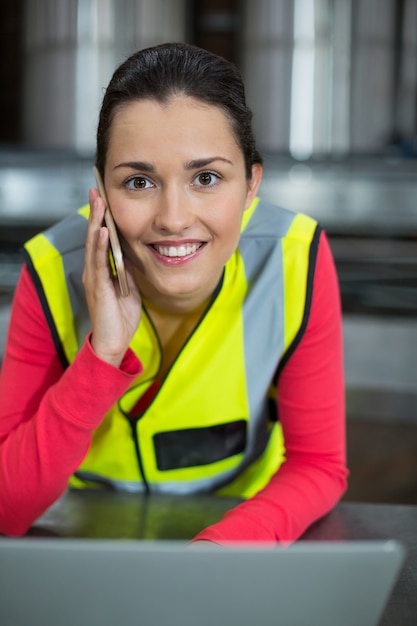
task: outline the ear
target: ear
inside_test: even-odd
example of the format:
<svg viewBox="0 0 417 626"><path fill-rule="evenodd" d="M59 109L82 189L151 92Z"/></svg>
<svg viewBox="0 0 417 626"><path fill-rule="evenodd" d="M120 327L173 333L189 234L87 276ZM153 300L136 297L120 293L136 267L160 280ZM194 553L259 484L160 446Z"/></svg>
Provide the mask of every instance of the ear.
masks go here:
<svg viewBox="0 0 417 626"><path fill-rule="evenodd" d="M252 165L252 174L251 178L248 183L247 198L246 196L245 211L251 205L253 201L256 196L262 179L263 169L262 165L260 163L256 163Z"/></svg>

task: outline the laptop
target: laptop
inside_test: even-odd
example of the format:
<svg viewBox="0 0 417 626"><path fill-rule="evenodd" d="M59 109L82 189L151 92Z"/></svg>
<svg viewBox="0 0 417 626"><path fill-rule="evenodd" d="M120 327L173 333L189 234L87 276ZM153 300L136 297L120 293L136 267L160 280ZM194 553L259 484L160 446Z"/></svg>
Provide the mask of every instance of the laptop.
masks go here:
<svg viewBox="0 0 417 626"><path fill-rule="evenodd" d="M16 539L0 538L0 626L291 626L377 626L404 559L404 548L397 542L297 542L288 548L241 545L228 548L213 545L197 544L191 547L182 542L129 540L53 539L27 538Z"/></svg>

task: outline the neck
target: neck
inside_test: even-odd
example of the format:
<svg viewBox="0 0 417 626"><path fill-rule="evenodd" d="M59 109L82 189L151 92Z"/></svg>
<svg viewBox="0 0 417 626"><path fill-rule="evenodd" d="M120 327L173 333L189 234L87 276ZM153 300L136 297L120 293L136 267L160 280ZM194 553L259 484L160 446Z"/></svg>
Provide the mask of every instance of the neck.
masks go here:
<svg viewBox="0 0 417 626"><path fill-rule="evenodd" d="M177 317L186 318L202 314L207 307L209 303L211 296L200 302L174 302L168 298L166 302L162 299L161 301L153 299L149 299L145 296L142 295L142 300L146 309L152 316L156 315L159 317L169 317L173 318Z"/></svg>

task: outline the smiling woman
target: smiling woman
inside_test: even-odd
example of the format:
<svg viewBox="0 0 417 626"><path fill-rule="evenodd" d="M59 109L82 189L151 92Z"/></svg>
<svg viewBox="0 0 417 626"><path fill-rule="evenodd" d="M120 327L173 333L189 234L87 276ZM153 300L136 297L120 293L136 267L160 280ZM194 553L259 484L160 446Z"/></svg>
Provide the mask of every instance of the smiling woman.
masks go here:
<svg viewBox="0 0 417 626"><path fill-rule="evenodd" d="M336 273L325 234L313 219L266 203L257 196L262 174L262 161L255 144L241 76L233 65L209 52L183 44L166 44L137 52L116 70L104 97L98 127L96 161L124 252L130 295L122 298L109 258L109 232L103 224L105 204L97 189L90 190L89 205L25 244L26 262L16 291L0 385L0 533L21 534L67 488L102 488L175 494L211 493L239 496L244 502L193 539L216 542L245 541L289 542L295 540L309 525L335 505L346 486L344 407L340 302Z"/></svg>
<svg viewBox="0 0 417 626"><path fill-rule="evenodd" d="M131 102L119 110L113 117L105 163L104 177L108 199L120 233L125 254L131 262L136 283L141 294L165 310L193 310L210 297L219 282L224 267L236 248L239 239L243 213L252 203L261 179L261 165L256 163L252 165L251 178L247 181L244 157L232 131L230 123L220 108L203 104L190 96L176 95L164 103L148 99Z"/></svg>

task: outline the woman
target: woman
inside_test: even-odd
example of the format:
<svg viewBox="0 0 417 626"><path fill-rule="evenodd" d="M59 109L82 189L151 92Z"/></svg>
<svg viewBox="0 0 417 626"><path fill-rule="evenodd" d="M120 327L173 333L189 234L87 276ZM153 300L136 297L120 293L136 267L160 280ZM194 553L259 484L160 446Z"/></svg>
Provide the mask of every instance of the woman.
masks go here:
<svg viewBox="0 0 417 626"><path fill-rule="evenodd" d="M232 540L287 542L295 540L311 523L334 506L345 489L346 478L340 305L336 273L326 237L311 218L277 208L257 198L263 164L255 144L240 74L228 61L185 44L167 44L137 52L116 70L104 97L97 133L97 163L121 241L126 263L130 295L123 298L109 264L109 232L103 225L104 202L96 189L90 190L90 205L25 245L26 263L16 290L0 386L0 533L21 535L70 485L78 488L107 485L122 490L181 494L207 492L241 496L245 500L218 523L202 531L195 539L220 543Z"/></svg>

